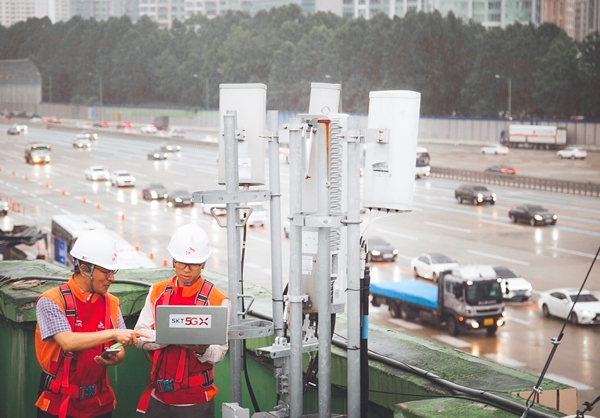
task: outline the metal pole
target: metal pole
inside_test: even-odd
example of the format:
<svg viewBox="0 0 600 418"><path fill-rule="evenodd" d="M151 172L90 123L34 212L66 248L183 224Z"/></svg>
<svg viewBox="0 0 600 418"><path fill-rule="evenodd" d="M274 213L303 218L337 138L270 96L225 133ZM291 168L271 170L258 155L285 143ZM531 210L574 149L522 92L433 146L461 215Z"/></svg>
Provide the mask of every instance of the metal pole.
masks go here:
<svg viewBox="0 0 600 418"><path fill-rule="evenodd" d="M227 235L228 281L228 290L231 303L230 326L235 328L239 325L241 317L240 312L242 291L241 286L241 238L237 227L238 219L235 203L226 203ZM235 138L236 120L236 113L229 113L224 116L224 145L226 189L227 193L236 193L239 189L238 154L237 142ZM230 350L230 380L232 401L242 405L241 384L241 374L243 370L243 339L229 340Z"/></svg>
<svg viewBox="0 0 600 418"><path fill-rule="evenodd" d="M511 98L512 92L511 80L512 79L508 78L508 110L509 118L512 118L511 107L511 106L512 96Z"/></svg>
<svg viewBox="0 0 600 418"><path fill-rule="evenodd" d="M331 417L331 288L331 258L330 239L331 231L329 227L318 227L317 279L318 297L317 303L318 309L318 352L319 374L318 380L319 418L327 418ZM317 196L318 208L317 212L319 217L326 217L330 215L329 210L330 195L329 190L329 152L330 120L319 121L319 129L317 135Z"/></svg>
<svg viewBox="0 0 600 418"><path fill-rule="evenodd" d="M357 132L354 136L348 129L347 146L347 152L348 160L346 173L347 177L347 276L348 280L347 309L348 327L347 378L348 386L347 390L348 412L348 418L361 418L361 400L360 393L361 383L360 360L360 312L360 248L359 244L360 236L360 173L360 139Z"/></svg>
<svg viewBox="0 0 600 418"><path fill-rule="evenodd" d="M282 269L281 204L280 177L279 152L279 139L277 134L278 128L278 111L267 111L267 129L270 134L268 145L269 159L269 187L271 192L270 209L271 241L272 286L274 334L276 337L283 336L283 302Z"/></svg>
<svg viewBox="0 0 600 418"><path fill-rule="evenodd" d="M102 78L100 72L99 74L99 97L100 105L104 104L103 103L103 93Z"/></svg>
<svg viewBox="0 0 600 418"><path fill-rule="evenodd" d="M302 227L294 225L290 220L290 272L288 297L290 309L289 327L290 333L290 376L289 383L290 397L289 402L291 418L296 418L301 416L303 412L302 339L302 238ZM302 184L303 150L302 132L300 128L301 120L293 118L289 121L291 126L290 135L290 191L290 215L300 214L302 210Z"/></svg>
<svg viewBox="0 0 600 418"><path fill-rule="evenodd" d="M205 108L208 109L209 109L209 80L207 77L205 80Z"/></svg>

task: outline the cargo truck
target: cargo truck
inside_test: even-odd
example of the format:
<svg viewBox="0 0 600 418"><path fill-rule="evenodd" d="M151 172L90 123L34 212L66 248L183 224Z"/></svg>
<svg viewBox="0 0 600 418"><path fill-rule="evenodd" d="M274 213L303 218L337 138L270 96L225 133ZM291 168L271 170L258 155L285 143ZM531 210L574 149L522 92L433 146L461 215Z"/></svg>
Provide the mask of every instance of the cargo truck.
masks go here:
<svg viewBox="0 0 600 418"><path fill-rule="evenodd" d="M155 116L153 124L158 130L168 130L169 128L169 117L167 116Z"/></svg>
<svg viewBox="0 0 600 418"><path fill-rule="evenodd" d="M515 148L520 147L524 148L547 149L561 149L565 147L567 142L567 137L566 128L562 127L541 125L509 125L508 132L502 130L500 141L503 145Z"/></svg>
<svg viewBox="0 0 600 418"><path fill-rule="evenodd" d="M433 284L414 279L403 280L396 282L387 282L371 283L370 287L371 301L372 305L377 307L383 304L387 305L391 316L408 320L419 319L441 326L445 325L448 332L453 336L458 335L461 331L485 329L488 335L496 334L497 329L505 324L504 310L505 306L501 286L501 281L491 266L477 265L466 265L441 273L437 284Z"/></svg>

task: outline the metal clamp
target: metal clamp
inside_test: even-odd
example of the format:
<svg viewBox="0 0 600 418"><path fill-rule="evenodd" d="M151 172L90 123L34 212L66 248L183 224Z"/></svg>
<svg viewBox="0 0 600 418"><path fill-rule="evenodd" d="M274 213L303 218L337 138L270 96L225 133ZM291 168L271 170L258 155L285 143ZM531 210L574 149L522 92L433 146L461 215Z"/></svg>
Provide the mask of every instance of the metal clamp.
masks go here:
<svg viewBox="0 0 600 418"><path fill-rule="evenodd" d="M228 329L228 338L231 340L242 340L254 338L260 338L273 335L274 325L272 322L258 319L247 319L242 321L236 325L230 325Z"/></svg>

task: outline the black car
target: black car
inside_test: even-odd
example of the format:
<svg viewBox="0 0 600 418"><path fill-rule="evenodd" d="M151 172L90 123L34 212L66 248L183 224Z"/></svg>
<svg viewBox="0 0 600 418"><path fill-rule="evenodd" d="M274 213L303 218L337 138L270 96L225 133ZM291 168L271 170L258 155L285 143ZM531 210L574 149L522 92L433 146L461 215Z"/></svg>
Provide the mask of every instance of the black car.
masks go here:
<svg viewBox="0 0 600 418"><path fill-rule="evenodd" d="M367 248L369 253L369 257L370 261L395 261L398 253L398 249L394 248L390 243L379 237L371 237L367 239Z"/></svg>
<svg viewBox="0 0 600 418"><path fill-rule="evenodd" d="M7 129L7 134L10 135L19 135L20 133L20 131L14 126L12 126Z"/></svg>
<svg viewBox="0 0 600 418"><path fill-rule="evenodd" d="M167 206L172 207L194 206L193 198L192 194L185 190L176 190L169 194L166 200Z"/></svg>
<svg viewBox="0 0 600 418"><path fill-rule="evenodd" d="M168 196L167 188L163 185L158 183L153 183L155 184L150 184L142 190L142 196L144 200L166 199Z"/></svg>
<svg viewBox="0 0 600 418"><path fill-rule="evenodd" d="M557 221L557 215L550 212L542 206L533 204L526 205L521 205L510 209L508 213L509 218L514 222L521 222L528 223L532 226L541 225L555 225Z"/></svg>
<svg viewBox="0 0 600 418"><path fill-rule="evenodd" d="M496 203L496 194L490 191L486 186L465 184L458 187L455 191L455 197L459 203L463 203L464 201L471 202L475 205L478 205L487 202L493 205Z"/></svg>

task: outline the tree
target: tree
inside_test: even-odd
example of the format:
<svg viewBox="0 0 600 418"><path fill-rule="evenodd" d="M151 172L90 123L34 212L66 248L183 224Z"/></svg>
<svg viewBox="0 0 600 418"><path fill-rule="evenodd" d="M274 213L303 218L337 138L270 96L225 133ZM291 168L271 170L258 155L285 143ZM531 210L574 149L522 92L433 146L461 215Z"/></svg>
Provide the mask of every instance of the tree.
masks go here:
<svg viewBox="0 0 600 418"><path fill-rule="evenodd" d="M580 80L578 76L577 50L573 41L559 36L551 45L547 53L538 60L537 70L533 73L534 85L532 96L545 112L545 117L562 118L577 114L579 110Z"/></svg>

